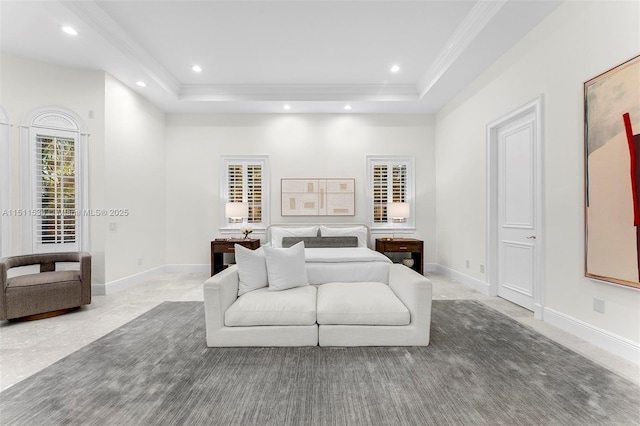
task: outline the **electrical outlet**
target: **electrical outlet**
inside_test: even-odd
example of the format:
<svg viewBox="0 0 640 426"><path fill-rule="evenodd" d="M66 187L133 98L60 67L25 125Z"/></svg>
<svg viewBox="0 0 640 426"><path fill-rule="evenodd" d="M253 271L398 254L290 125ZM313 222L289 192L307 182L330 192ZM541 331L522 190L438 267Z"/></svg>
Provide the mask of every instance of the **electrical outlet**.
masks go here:
<svg viewBox="0 0 640 426"><path fill-rule="evenodd" d="M138 258L138 263L139 267L141 264L142 266L143 260L142 258Z"/></svg>
<svg viewBox="0 0 640 426"><path fill-rule="evenodd" d="M466 261L466 268L470 268L470 262L468 258Z"/></svg>
<svg viewBox="0 0 640 426"><path fill-rule="evenodd" d="M480 264L479 267L481 273L484 273L485 271L485 266L484 264Z"/></svg>
<svg viewBox="0 0 640 426"><path fill-rule="evenodd" d="M117 230L117 222L109 222L109 230L113 232L116 232Z"/></svg>
<svg viewBox="0 0 640 426"><path fill-rule="evenodd" d="M593 307L594 311L605 314L605 301L600 299L594 298L593 301Z"/></svg>

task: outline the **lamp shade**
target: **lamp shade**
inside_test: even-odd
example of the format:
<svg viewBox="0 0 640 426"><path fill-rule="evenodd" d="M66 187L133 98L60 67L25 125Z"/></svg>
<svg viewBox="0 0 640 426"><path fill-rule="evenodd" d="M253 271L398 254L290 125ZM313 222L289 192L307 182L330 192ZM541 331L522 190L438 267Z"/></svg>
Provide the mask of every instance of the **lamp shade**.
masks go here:
<svg viewBox="0 0 640 426"><path fill-rule="evenodd" d="M387 203L387 216L389 217L394 221L402 221L410 216L410 204L405 202L396 202L392 203Z"/></svg>
<svg viewBox="0 0 640 426"><path fill-rule="evenodd" d="M240 219L248 217L248 203L242 202L228 202L225 206L225 218Z"/></svg>

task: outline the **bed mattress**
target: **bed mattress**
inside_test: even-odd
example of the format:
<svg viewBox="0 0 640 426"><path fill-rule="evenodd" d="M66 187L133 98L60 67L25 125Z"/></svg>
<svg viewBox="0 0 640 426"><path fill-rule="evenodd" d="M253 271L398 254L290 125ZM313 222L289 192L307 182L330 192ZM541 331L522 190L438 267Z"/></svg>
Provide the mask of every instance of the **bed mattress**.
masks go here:
<svg viewBox="0 0 640 426"><path fill-rule="evenodd" d="M305 248L305 258L307 275L309 284L316 285L332 282L380 282L388 284L390 264L392 264L391 260L382 254L368 248L360 247L348 247L344 248Z"/></svg>

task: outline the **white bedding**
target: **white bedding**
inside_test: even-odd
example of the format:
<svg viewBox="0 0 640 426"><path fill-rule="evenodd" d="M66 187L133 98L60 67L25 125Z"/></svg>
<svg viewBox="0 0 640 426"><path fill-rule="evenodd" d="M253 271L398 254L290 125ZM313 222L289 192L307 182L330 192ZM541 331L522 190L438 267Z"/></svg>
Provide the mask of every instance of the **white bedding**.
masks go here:
<svg viewBox="0 0 640 426"><path fill-rule="evenodd" d="M388 284L389 270L392 261L382 254L368 248L360 247L351 247L347 248L305 248L305 257L307 276L310 284L315 285L333 282L382 282Z"/></svg>

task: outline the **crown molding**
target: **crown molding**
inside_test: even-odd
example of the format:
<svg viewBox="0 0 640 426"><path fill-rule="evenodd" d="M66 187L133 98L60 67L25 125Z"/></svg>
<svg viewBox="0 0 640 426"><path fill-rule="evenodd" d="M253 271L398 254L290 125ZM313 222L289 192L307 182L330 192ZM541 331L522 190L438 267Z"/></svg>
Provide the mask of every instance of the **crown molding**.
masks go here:
<svg viewBox="0 0 640 426"><path fill-rule="evenodd" d="M420 99L424 97L435 85L455 61L461 56L464 51L500 10L506 4L508 0L478 0L475 5L456 29L446 45L432 64L419 80L417 84Z"/></svg>
<svg viewBox="0 0 640 426"><path fill-rule="evenodd" d="M334 84L330 85L299 84L295 85L279 84L183 84L156 60L153 56L126 31L94 0L60 2L120 53L140 67L147 77L173 97L181 101L205 101L218 102L249 101L313 101L384 102L388 101L405 102L420 101L437 83L452 65L509 0L478 0L455 31L436 59L415 84L385 85Z"/></svg>
<svg viewBox="0 0 640 426"><path fill-rule="evenodd" d="M415 85L410 84L398 85L326 85L322 84L314 85L295 85L280 84L248 85L226 84L196 85L182 85L179 96L179 100L196 101L348 101L352 102L361 101L415 101L419 100Z"/></svg>
<svg viewBox="0 0 640 426"><path fill-rule="evenodd" d="M59 2L82 20L85 24L93 29L105 39L111 45L120 52L142 68L145 74L166 91L176 96L180 90L180 82L168 71L131 36L106 12L93 0L84 0L86 1L63 2Z"/></svg>

